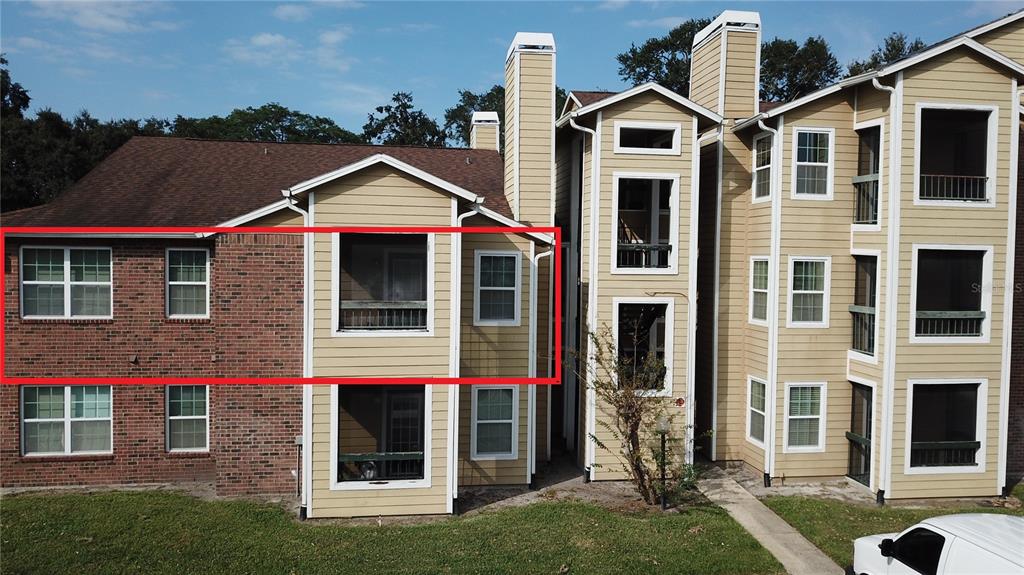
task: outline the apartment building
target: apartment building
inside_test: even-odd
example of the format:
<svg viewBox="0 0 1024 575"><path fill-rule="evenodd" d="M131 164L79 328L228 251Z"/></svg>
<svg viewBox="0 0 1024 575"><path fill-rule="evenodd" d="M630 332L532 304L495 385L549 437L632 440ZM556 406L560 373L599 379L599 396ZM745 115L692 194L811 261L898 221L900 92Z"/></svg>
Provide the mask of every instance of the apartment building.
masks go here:
<svg viewBox="0 0 1024 575"><path fill-rule="evenodd" d="M661 360L665 369L649 393L677 411L669 435L684 446L685 458L744 464L764 475L765 483L846 477L884 499L1000 494L1010 472L1024 465L1024 388L1011 368L1016 227L1024 47L1024 11L976 28L913 55L788 103L767 105L759 97L761 23L757 13L727 11L695 37L690 95L649 83L620 92L571 91L563 110L555 110L556 43L551 34L517 33L505 57L505 125L491 110L475 113L469 150L134 138L50 205L5 214L5 376L49 378L0 388L0 482L4 487L210 481L224 494L296 494L307 518L454 513L465 488L530 484L545 460L571 457L591 481L623 478L606 426L612 417L587 379L601 376L589 336L607 332L620 355ZM223 385L224 378L490 378L487 384L361 385ZM18 227L221 226L232 232L136 234L19 232ZM63 377L210 378L210 385L75 385ZM561 293L555 294L553 225L561 229ZM445 234L443 227L509 227L508 232ZM509 378L556 376L562 385L519 385ZM285 233L296 226L345 227L345 232ZM555 322L561 322L565 345L554 349Z"/></svg>

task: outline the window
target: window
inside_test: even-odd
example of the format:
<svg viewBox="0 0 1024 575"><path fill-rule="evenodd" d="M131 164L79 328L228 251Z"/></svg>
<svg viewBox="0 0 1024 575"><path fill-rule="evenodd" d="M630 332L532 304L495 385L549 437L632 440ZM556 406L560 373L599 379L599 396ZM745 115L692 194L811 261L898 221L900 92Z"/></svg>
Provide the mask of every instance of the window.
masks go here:
<svg viewBox="0 0 1024 575"><path fill-rule="evenodd" d="M110 318L112 306L112 281L111 250L107 248L26 248L22 249L21 257L22 299L22 316L26 318Z"/></svg>
<svg viewBox="0 0 1024 575"><path fill-rule="evenodd" d="M862 225L878 225L879 178L881 149L881 126L874 126L858 130L858 174L852 179L856 194L855 211L853 224Z"/></svg>
<svg viewBox="0 0 1024 575"><path fill-rule="evenodd" d="M877 256L854 255L855 267L854 302L849 308L852 318L853 327L851 349L856 352L874 357L876 317L875 302L877 287Z"/></svg>
<svg viewBox="0 0 1024 575"><path fill-rule="evenodd" d="M403 385L388 386L380 385L336 386L338 402L336 437L337 465L336 483L363 483L378 487L389 482L412 482L426 479L429 472L425 465L425 453L429 451L429 414L426 409L429 386Z"/></svg>
<svg viewBox="0 0 1024 575"><path fill-rule="evenodd" d="M998 111L996 107L968 107L952 105L918 103L917 108L918 139L916 153L915 201L919 203L954 203L960 205L990 205L994 189L996 128Z"/></svg>
<svg viewBox="0 0 1024 575"><path fill-rule="evenodd" d="M613 221L616 228L614 249L616 256L612 263L612 273L676 273L676 256L673 251L678 243L678 176L665 174L614 173L613 178Z"/></svg>
<svg viewBox="0 0 1024 575"><path fill-rule="evenodd" d="M910 416L909 451L909 469L925 472L952 472L981 471L982 441L985 430L984 423L984 382L939 381L910 382L910 398L912 409Z"/></svg>
<svg viewBox="0 0 1024 575"><path fill-rule="evenodd" d="M335 251L338 255L335 282L338 299L335 325L339 332L357 332L362 335L378 332L394 333L405 332L430 333L432 324L430 311L432 296L432 238L426 234L368 234L354 233L335 235Z"/></svg>
<svg viewBox="0 0 1024 575"><path fill-rule="evenodd" d="M672 317L674 306L671 299L663 298L621 299L614 298L614 343L618 356L618 383L642 393L658 395L671 395L671 354L666 355L666 350L672 350Z"/></svg>
<svg viewBox="0 0 1024 575"><path fill-rule="evenodd" d="M990 248L978 246L974 249L958 246L948 246L946 250L939 246L915 246L914 257L913 316L912 341L933 342L980 341L987 333L987 318L991 303L990 279L991 275Z"/></svg>
<svg viewBox="0 0 1024 575"><path fill-rule="evenodd" d="M807 258L790 258L789 268L791 280L790 286L788 327L829 327L829 291L831 267L831 257L809 257Z"/></svg>
<svg viewBox="0 0 1024 575"><path fill-rule="evenodd" d="M110 453L112 448L111 386L24 386L22 390L22 448L25 455Z"/></svg>
<svg viewBox="0 0 1024 575"><path fill-rule="evenodd" d="M922 575L936 575L945 541L943 536L924 528L916 528L898 538L894 543L893 558L899 561Z"/></svg>
<svg viewBox="0 0 1024 575"><path fill-rule="evenodd" d="M873 418L873 388L868 386L851 382L852 388L852 399L850 431L845 434L848 441L848 467L847 476L856 481L870 487L872 434Z"/></svg>
<svg viewBox="0 0 1024 575"><path fill-rule="evenodd" d="M167 249L167 317L194 318L202 318L209 317L209 252L205 249Z"/></svg>
<svg viewBox="0 0 1024 575"><path fill-rule="evenodd" d="M772 186L772 152L773 140L770 133L764 133L754 138L753 143L754 150L753 189L753 200L757 200L770 197Z"/></svg>
<svg viewBox="0 0 1024 575"><path fill-rule="evenodd" d="M763 447L765 427L765 414L766 382L750 377L748 379L748 406L747 429L747 439L759 446Z"/></svg>
<svg viewBox="0 0 1024 575"><path fill-rule="evenodd" d="M471 456L473 460L490 459L516 459L518 450L517 432L518 386L474 386L472 390L472 421Z"/></svg>
<svg viewBox="0 0 1024 575"><path fill-rule="evenodd" d="M621 154L680 155L680 145L681 123L640 122L616 121L614 125L615 129L615 136L614 153Z"/></svg>
<svg viewBox="0 0 1024 575"><path fill-rule="evenodd" d="M762 325L766 325L767 318L768 300L769 272L769 262L768 258L758 257L751 258L750 299L750 322Z"/></svg>
<svg viewBox="0 0 1024 575"><path fill-rule="evenodd" d="M521 295L520 297L521 252L493 252L478 250L475 253L475 280L474 325L520 325Z"/></svg>
<svg viewBox="0 0 1024 575"><path fill-rule="evenodd" d="M786 392L785 445L785 452L799 452L803 451L814 452L824 451L825 445L825 392L826 388L824 383L804 383L794 384L786 383Z"/></svg>
<svg viewBox="0 0 1024 575"><path fill-rule="evenodd" d="M832 165L833 161L832 144L834 137L834 130L830 128L822 129L794 128L794 137L796 148L794 156L793 185L793 197L804 199L832 199Z"/></svg>
<svg viewBox="0 0 1024 575"><path fill-rule="evenodd" d="M209 427L208 398L208 387L201 385L175 385L166 387L168 420L166 432L167 436L167 446L170 451L208 451L208 431Z"/></svg>

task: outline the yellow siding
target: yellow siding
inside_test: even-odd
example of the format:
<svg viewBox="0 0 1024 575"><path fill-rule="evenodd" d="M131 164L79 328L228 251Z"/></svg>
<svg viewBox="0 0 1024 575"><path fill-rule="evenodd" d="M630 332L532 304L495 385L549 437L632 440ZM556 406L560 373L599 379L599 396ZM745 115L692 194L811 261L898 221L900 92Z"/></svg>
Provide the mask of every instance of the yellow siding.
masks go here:
<svg viewBox="0 0 1024 575"><path fill-rule="evenodd" d="M717 33L711 40L707 41L694 52L691 61L690 86L689 95L691 100L715 112L719 112L719 102L721 67L721 34Z"/></svg>
<svg viewBox="0 0 1024 575"><path fill-rule="evenodd" d="M724 109L723 116L727 118L747 118L756 114L757 84L758 79L757 60L760 47L759 42L760 34L756 32L733 30L727 30L726 35L726 68Z"/></svg>
<svg viewBox="0 0 1024 575"><path fill-rule="evenodd" d="M1006 25L974 38L979 42L987 47L997 51L1021 64L1024 64L1024 20L1017 20L1016 22Z"/></svg>
<svg viewBox="0 0 1024 575"><path fill-rule="evenodd" d="M498 150L498 127L492 124L485 124L472 126L470 148L484 150Z"/></svg>
<svg viewBox="0 0 1024 575"><path fill-rule="evenodd" d="M525 53L520 55L520 72L519 85L520 93L518 161L520 169L519 176L519 221L529 225L542 226L552 226L551 192L554 145L552 124L555 112L553 108L554 98L553 55Z"/></svg>
<svg viewBox="0 0 1024 575"><path fill-rule="evenodd" d="M519 107L518 103L519 89L519 55L514 53L505 63L505 124L503 128L505 132L504 143L504 192L509 205L512 209L515 216L516 205L517 167L517 155L519 151L517 143L516 132L519 122Z"/></svg>

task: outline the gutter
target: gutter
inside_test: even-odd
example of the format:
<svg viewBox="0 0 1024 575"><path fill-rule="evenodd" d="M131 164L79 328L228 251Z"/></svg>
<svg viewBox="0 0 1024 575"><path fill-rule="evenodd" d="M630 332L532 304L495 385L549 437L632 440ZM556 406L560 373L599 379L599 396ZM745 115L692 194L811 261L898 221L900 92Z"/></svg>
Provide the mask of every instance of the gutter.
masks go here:
<svg viewBox="0 0 1024 575"><path fill-rule="evenodd" d="M540 259L554 255L554 249L539 253L534 253L535 244L531 243L529 301L528 368L528 377L537 377L537 312L538 266ZM536 385L528 385L528 451L527 474L528 483L533 486L533 477L536 471L536 431L535 427L536 395Z"/></svg>
<svg viewBox="0 0 1024 575"><path fill-rule="evenodd" d="M767 377L768 381L766 403L772 407L766 418L763 482L766 487L770 487L775 465L776 437L776 416L779 408L777 404L778 372L779 299L781 224L781 206L782 184L781 175L783 164L782 122L780 118L780 128L769 127L763 120L758 120L757 124L762 130L772 134L772 169L771 212L769 269L770 303L768 311L768 356Z"/></svg>

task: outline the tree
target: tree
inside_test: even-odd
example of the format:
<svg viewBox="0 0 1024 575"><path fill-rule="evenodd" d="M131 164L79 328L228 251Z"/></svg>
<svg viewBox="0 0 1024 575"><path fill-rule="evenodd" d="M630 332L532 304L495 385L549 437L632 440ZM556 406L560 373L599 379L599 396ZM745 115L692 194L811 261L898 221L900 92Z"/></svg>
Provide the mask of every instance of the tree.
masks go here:
<svg viewBox="0 0 1024 575"><path fill-rule="evenodd" d="M375 109L376 114L369 114L367 123L363 127L363 138L366 142L379 144L436 147L445 147L445 134L435 121L420 110L413 108L413 100L410 92L397 92L392 97L391 104L379 106Z"/></svg>
<svg viewBox="0 0 1024 575"><path fill-rule="evenodd" d="M473 112L482 111L494 111L498 113L499 121L502 127L499 131L499 149L504 149L505 103L505 91L504 86L495 84L488 91L477 94L467 90L459 90L459 103L445 110L443 130L448 141L457 145L468 146L470 142L471 122ZM554 115L557 117L561 110L567 97L567 93L563 88L556 86Z"/></svg>
<svg viewBox="0 0 1024 575"><path fill-rule="evenodd" d="M358 143L362 141L360 136L340 127L330 118L311 115L292 110L277 103L272 102L256 108L235 109L225 117L188 118L178 115L169 127L171 136L254 141L337 143Z"/></svg>
<svg viewBox="0 0 1024 575"><path fill-rule="evenodd" d="M877 47L865 61L855 60L848 65L848 76L854 76L880 68L895 61L912 55L924 49L927 45L919 38L915 38L912 42L903 32L893 32L884 39L882 44Z"/></svg>
<svg viewBox="0 0 1024 575"><path fill-rule="evenodd" d="M762 100L780 102L791 101L827 86L836 81L841 76L841 68L825 40L819 36L808 38L801 47L796 41L776 38L763 44L761 55L761 75L760 92Z"/></svg>
<svg viewBox="0 0 1024 575"><path fill-rule="evenodd" d="M0 116L5 120L14 117L21 118L24 112L28 107L30 102L30 98L27 91L18 83L12 82L9 72L7 69L8 62L0 53L0 94L2 94L2 100L0 100Z"/></svg>
<svg viewBox="0 0 1024 575"><path fill-rule="evenodd" d="M688 96L692 44L694 35L712 22L711 18L696 18L687 21L674 28L664 37L648 39L639 47L634 44L625 52L617 56L620 77L634 86L650 82L655 82L681 95Z"/></svg>

